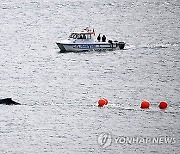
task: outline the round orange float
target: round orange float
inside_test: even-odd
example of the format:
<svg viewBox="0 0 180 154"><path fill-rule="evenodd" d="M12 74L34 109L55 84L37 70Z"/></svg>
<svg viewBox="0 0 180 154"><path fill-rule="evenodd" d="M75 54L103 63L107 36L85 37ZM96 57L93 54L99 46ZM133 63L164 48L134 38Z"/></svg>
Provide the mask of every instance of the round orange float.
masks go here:
<svg viewBox="0 0 180 154"><path fill-rule="evenodd" d="M159 105L159 108L162 109L166 109L168 105L169 104L165 101L161 101Z"/></svg>
<svg viewBox="0 0 180 154"><path fill-rule="evenodd" d="M144 109L148 109L150 106L150 102L146 100L143 100L141 103L141 108Z"/></svg>
<svg viewBox="0 0 180 154"><path fill-rule="evenodd" d="M100 100L99 98L98 105L99 107L103 107L105 105L106 101L105 100L101 98Z"/></svg>

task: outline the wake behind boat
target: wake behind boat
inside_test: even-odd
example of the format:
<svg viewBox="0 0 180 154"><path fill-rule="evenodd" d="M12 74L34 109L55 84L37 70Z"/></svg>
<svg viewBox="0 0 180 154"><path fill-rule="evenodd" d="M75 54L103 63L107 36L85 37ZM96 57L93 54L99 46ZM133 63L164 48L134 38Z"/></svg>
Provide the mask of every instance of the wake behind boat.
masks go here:
<svg viewBox="0 0 180 154"><path fill-rule="evenodd" d="M123 42L114 41L110 40L106 41L106 37L104 34L101 38L101 35L96 36L95 33L94 29L92 30L88 28L87 28L80 32L72 32L69 37L69 38L66 39L56 43L60 49L60 52L73 52L90 51L100 51L109 50L124 49L125 43ZM98 37L97 38L97 39L94 38Z"/></svg>

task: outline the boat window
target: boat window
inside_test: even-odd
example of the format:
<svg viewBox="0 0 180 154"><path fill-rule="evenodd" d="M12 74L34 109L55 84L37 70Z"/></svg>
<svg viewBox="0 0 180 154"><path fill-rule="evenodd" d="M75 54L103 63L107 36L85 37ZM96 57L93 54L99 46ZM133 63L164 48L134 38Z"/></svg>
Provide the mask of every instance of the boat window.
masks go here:
<svg viewBox="0 0 180 154"><path fill-rule="evenodd" d="M76 38L79 39L79 35L77 34L76 33Z"/></svg>
<svg viewBox="0 0 180 154"><path fill-rule="evenodd" d="M77 34L76 33L72 33L69 37L70 38L76 39L77 38Z"/></svg>
<svg viewBox="0 0 180 154"><path fill-rule="evenodd" d="M74 34L73 32L69 37L69 38L73 38Z"/></svg>
<svg viewBox="0 0 180 154"><path fill-rule="evenodd" d="M91 39L91 34L87 34L87 39Z"/></svg>
<svg viewBox="0 0 180 154"><path fill-rule="evenodd" d="M83 39L86 39L86 35L84 33L83 35Z"/></svg>
<svg viewBox="0 0 180 154"><path fill-rule="evenodd" d="M76 33L75 35L74 33L73 38L76 39L77 37Z"/></svg>
<svg viewBox="0 0 180 154"><path fill-rule="evenodd" d="M75 40L77 38L77 34L74 34L73 37Z"/></svg>
<svg viewBox="0 0 180 154"><path fill-rule="evenodd" d="M83 35L81 34L77 34L77 39L83 39Z"/></svg>

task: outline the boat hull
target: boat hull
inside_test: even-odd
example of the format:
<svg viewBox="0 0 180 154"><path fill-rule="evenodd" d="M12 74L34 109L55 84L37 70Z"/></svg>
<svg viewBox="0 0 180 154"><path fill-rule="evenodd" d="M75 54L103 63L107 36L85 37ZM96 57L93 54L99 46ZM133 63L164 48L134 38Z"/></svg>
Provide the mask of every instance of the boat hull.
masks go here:
<svg viewBox="0 0 180 154"><path fill-rule="evenodd" d="M85 44L81 43L77 44L63 43L56 43L60 49L60 52L75 52L90 51L102 51L109 50L124 49L125 43L123 42L103 42L99 43L93 43Z"/></svg>

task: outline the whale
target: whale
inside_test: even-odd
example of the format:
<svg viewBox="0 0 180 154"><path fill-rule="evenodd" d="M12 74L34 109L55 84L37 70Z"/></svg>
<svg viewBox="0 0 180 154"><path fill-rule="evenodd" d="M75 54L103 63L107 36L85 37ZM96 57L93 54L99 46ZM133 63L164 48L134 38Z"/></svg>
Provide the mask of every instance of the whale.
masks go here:
<svg viewBox="0 0 180 154"><path fill-rule="evenodd" d="M12 100L12 98L7 98L3 99L0 99L0 104L9 105L21 105L21 104Z"/></svg>

